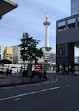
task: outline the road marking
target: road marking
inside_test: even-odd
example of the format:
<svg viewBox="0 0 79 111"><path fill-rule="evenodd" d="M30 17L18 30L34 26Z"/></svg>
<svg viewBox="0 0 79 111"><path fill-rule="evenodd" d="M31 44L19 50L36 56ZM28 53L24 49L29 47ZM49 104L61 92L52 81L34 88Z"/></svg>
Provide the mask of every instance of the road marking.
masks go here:
<svg viewBox="0 0 79 111"><path fill-rule="evenodd" d="M15 87L25 88L23 87L25 87L26 89L27 85L22 85L24 86L20 85Z"/></svg>
<svg viewBox="0 0 79 111"><path fill-rule="evenodd" d="M0 88L3 89L10 89L14 87L2 87L4 88Z"/></svg>
<svg viewBox="0 0 79 111"><path fill-rule="evenodd" d="M18 98L13 100L18 101L22 98Z"/></svg>
<svg viewBox="0 0 79 111"><path fill-rule="evenodd" d="M30 86L37 86L47 84L49 84L53 82L57 82L59 80L57 79L54 81L55 80L51 81L46 81L42 83L37 84L33 84ZM22 88L23 87L24 88L25 86L25 88L30 85L29 84L22 86L23 85L19 85L15 86L18 87ZM2 87L4 88L0 88L3 89L10 89L14 87Z"/></svg>
<svg viewBox="0 0 79 111"><path fill-rule="evenodd" d="M43 89L43 90L40 91L42 92L47 91L47 89Z"/></svg>
<svg viewBox="0 0 79 111"><path fill-rule="evenodd" d="M65 85L68 87L69 87L69 85Z"/></svg>
<svg viewBox="0 0 79 111"><path fill-rule="evenodd" d="M37 86L42 84L32 84L32 86Z"/></svg>
<svg viewBox="0 0 79 111"><path fill-rule="evenodd" d="M49 84L53 82L56 82L59 80L57 78L55 81L53 80L54 81L49 81L43 82L39 84L32 84L32 86L42 85L47 84Z"/></svg>
<svg viewBox="0 0 79 111"><path fill-rule="evenodd" d="M8 100L21 97L29 95L36 94L42 92L49 91L61 88L59 87L54 87L52 88L45 89L35 92L25 93L14 96L4 98L0 99L0 101Z"/></svg>

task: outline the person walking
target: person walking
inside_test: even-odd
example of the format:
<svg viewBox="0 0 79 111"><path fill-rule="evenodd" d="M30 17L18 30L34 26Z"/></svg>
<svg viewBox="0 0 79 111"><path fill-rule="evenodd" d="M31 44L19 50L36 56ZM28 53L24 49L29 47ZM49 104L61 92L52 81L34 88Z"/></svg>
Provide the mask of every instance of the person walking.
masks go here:
<svg viewBox="0 0 79 111"><path fill-rule="evenodd" d="M8 67L6 71L7 76L8 78L9 71Z"/></svg>
<svg viewBox="0 0 79 111"><path fill-rule="evenodd" d="M10 77L12 73L12 69L10 69Z"/></svg>

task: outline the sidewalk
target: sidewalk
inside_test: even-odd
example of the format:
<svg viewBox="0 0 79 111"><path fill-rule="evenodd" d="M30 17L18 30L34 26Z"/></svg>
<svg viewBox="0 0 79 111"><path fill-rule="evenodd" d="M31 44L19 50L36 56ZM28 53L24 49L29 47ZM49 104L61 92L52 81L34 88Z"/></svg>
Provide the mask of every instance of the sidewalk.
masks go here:
<svg viewBox="0 0 79 111"><path fill-rule="evenodd" d="M28 77L22 77L22 75L18 73L14 73L14 74L11 75L13 76L8 75L8 78L6 74L0 74L0 87L10 86L14 86L22 84L30 84L32 83L41 82L46 80L48 80L42 77L41 78L40 80L39 76L36 76L32 78Z"/></svg>

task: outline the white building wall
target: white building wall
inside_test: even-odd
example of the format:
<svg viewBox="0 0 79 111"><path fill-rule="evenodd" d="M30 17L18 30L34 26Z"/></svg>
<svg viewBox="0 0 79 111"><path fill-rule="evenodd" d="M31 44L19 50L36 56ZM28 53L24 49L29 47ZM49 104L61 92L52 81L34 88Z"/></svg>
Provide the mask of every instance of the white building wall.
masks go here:
<svg viewBox="0 0 79 111"><path fill-rule="evenodd" d="M5 47L2 45L0 45L0 59L4 59L4 51Z"/></svg>
<svg viewBox="0 0 79 111"><path fill-rule="evenodd" d="M20 49L21 49L17 44L16 46L12 46L13 50L13 63L15 64L19 64L23 63L22 59L19 57L21 57L20 53Z"/></svg>
<svg viewBox="0 0 79 111"><path fill-rule="evenodd" d="M46 51L44 48L42 49L44 58L44 62L47 62L51 64L56 64L56 54L51 51Z"/></svg>
<svg viewBox="0 0 79 111"><path fill-rule="evenodd" d="M18 47L16 46L12 46L13 50L13 63L16 64L18 63Z"/></svg>

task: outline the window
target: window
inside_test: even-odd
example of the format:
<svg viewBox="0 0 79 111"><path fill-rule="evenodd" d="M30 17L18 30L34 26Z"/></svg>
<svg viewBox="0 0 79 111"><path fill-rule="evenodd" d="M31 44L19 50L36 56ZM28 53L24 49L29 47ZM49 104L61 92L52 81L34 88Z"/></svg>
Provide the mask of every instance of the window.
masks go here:
<svg viewBox="0 0 79 111"><path fill-rule="evenodd" d="M71 13L72 15L79 14L79 0L71 0Z"/></svg>
<svg viewBox="0 0 79 111"><path fill-rule="evenodd" d="M79 25L79 16L78 18L78 27Z"/></svg>
<svg viewBox="0 0 79 111"><path fill-rule="evenodd" d="M70 19L68 20L68 24L67 25L68 29L74 28L75 26L75 18Z"/></svg>
<svg viewBox="0 0 79 111"><path fill-rule="evenodd" d="M1 60L1 56L0 54L0 58Z"/></svg>
<svg viewBox="0 0 79 111"><path fill-rule="evenodd" d="M62 55L65 55L65 46L63 46L62 49Z"/></svg>
<svg viewBox="0 0 79 111"><path fill-rule="evenodd" d="M65 55L65 46L63 45L62 44L61 48L58 49L58 55L60 56L61 55Z"/></svg>
<svg viewBox="0 0 79 111"><path fill-rule="evenodd" d="M62 55L62 49L60 47L60 55Z"/></svg>
<svg viewBox="0 0 79 111"><path fill-rule="evenodd" d="M65 26L65 21L61 22L59 22L58 25L58 31L62 31L66 29Z"/></svg>

